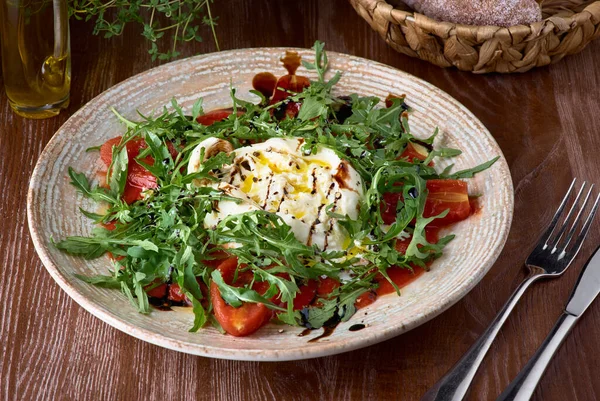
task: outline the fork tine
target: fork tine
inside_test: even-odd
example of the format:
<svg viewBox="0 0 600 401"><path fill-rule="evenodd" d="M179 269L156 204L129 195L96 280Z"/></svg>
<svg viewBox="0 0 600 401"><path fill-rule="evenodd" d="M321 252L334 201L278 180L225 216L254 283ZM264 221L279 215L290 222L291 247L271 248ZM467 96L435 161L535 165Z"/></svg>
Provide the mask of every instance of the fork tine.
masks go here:
<svg viewBox="0 0 600 401"><path fill-rule="evenodd" d="M548 246L547 242L555 228L558 221L564 209L568 199L573 189L574 185L576 181L576 178L574 178L566 194L557 210L554 215L550 224L542 236L542 241L544 241L544 245L542 249L546 249Z"/></svg>
<svg viewBox="0 0 600 401"><path fill-rule="evenodd" d="M564 242L564 244L560 246L563 252L567 248L575 233L577 227L581 220L584 211L587 205L592 193L593 187L594 189L594 184L592 184L589 189L584 200L582 205L573 222ZM559 248L559 241L557 241L553 251Z"/></svg>
<svg viewBox="0 0 600 401"><path fill-rule="evenodd" d="M551 253L555 252L560 241L565 232L569 225L569 222L578 205L579 200L586 186L586 182L584 181L573 202L566 217L563 222L554 240L550 241L548 245L553 248ZM575 222L579 216L579 215L585 206L585 202L583 206L580 210Z"/></svg>
<svg viewBox="0 0 600 401"><path fill-rule="evenodd" d="M598 209L600 201L600 194L597 196L591 211L586 220L581 231L571 249L569 252L570 253L569 257L573 260L579 251L586 236L593 220ZM566 246L559 256L559 260L566 255Z"/></svg>

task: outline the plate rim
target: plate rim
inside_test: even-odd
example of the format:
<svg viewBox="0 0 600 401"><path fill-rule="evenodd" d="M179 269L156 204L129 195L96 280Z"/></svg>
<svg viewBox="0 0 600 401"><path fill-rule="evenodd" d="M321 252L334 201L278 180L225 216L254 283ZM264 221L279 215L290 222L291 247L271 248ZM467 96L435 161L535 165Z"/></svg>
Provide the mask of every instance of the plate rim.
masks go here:
<svg viewBox="0 0 600 401"><path fill-rule="evenodd" d="M374 333L363 332L357 340L347 340L341 345L337 342L322 342L318 348L303 348L304 342L299 341L297 347L276 350L227 348L210 346L167 337L138 326L115 316L101 305L78 291L59 270L50 257L33 216L36 192L40 187L39 179L41 161L49 159L49 153L59 135L70 121L86 111L94 101L111 91L116 90L143 75L149 74L157 70L199 59L242 52L265 51L275 52L296 51L301 53L312 52L311 49L288 47L256 47L214 52L190 57L164 64L136 74L108 88L81 106L54 134L40 154L30 178L27 194L27 216L28 226L34 247L43 265L62 290L79 305L94 316L118 330L136 338L171 350L200 356L223 359L247 361L290 361L329 356L362 348L382 342L402 334L431 320L450 308L471 291L490 270L506 245L514 214L514 190L509 167L503 152L495 139L481 121L459 101L440 88L420 78L392 66L369 59L332 51L326 52L332 61L338 56L363 63L368 63L391 70L396 74L403 75L412 81L443 94L453 101L469 119L477 124L481 137L485 137L500 157L497 164L502 170L509 201L505 206L506 220L502 222L498 244L488 255L478 272L457 291L452 292L445 301L430 308L420 318L406 324L386 327Z"/></svg>

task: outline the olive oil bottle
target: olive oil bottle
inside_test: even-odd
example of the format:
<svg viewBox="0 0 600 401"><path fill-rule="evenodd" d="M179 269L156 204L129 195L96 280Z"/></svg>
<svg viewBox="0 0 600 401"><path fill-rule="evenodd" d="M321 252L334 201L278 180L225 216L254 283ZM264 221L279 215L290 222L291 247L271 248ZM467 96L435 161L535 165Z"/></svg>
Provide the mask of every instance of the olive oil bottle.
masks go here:
<svg viewBox="0 0 600 401"><path fill-rule="evenodd" d="M65 0L0 0L0 22L2 67L5 89L11 106L16 113L27 118L45 118L57 115L61 109L68 106L70 86L70 51L67 4Z"/></svg>

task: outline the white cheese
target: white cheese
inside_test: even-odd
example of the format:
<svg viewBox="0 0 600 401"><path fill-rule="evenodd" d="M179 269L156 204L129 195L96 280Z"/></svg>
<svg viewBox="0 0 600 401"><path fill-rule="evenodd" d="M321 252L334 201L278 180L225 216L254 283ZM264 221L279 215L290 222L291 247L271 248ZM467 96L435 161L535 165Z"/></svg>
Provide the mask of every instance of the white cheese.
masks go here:
<svg viewBox="0 0 600 401"><path fill-rule="evenodd" d="M343 160L332 150L326 147L320 146L315 154L304 155L302 150L303 138L272 138L262 143L240 148L235 150L233 164L225 166L217 175L221 178L219 183L208 184L231 196L242 200L242 202L222 201L217 204L215 210L205 218L204 224L208 228L213 228L225 217L254 210L263 210L277 214L289 225L298 240L308 245L315 245L322 250L346 250L352 242L335 218L331 218L326 212L327 207L332 204L331 211L337 214L346 215L353 219L357 218L363 194L363 184L359 175L349 163ZM198 145L192 153L188 166L188 174L199 170L200 156L204 147L206 155L210 154L210 148L218 142L213 138L209 138Z"/></svg>

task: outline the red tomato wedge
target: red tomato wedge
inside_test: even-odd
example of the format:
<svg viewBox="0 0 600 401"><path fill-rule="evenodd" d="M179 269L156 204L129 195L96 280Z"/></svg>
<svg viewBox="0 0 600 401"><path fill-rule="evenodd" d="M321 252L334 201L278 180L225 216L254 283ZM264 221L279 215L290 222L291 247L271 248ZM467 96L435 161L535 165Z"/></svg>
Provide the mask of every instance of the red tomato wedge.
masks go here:
<svg viewBox="0 0 600 401"><path fill-rule="evenodd" d="M436 180L428 180L426 186L428 193L424 208L424 217L429 217L438 215L448 209L448 214L443 218L434 220L433 225L440 227L445 226L465 219L471 214L471 206L469 200L467 183L459 180L438 179ZM402 199L402 193L388 193L383 195L382 216L385 224L392 224L396 218L396 209L398 201Z"/></svg>
<svg viewBox="0 0 600 401"><path fill-rule="evenodd" d="M294 310L300 310L310 305L315 297L318 285L318 281L314 280L309 280L308 283L299 287L299 291L294 299Z"/></svg>
<svg viewBox="0 0 600 401"><path fill-rule="evenodd" d="M151 284L143 288L145 289L148 296L156 298L164 298L167 293L167 291L168 287L166 283L163 283L158 285L153 288L150 288L155 284Z"/></svg>
<svg viewBox="0 0 600 401"><path fill-rule="evenodd" d="M222 121L231 115L234 111L227 109L217 109L219 110L214 110L202 115L197 117L196 121L202 125L209 126L216 122Z"/></svg>
<svg viewBox="0 0 600 401"><path fill-rule="evenodd" d="M320 297L325 297L329 295L336 289L341 285L339 281L332 278L328 277L320 280L318 286L316 290L316 294Z"/></svg>
<svg viewBox="0 0 600 401"><path fill-rule="evenodd" d="M394 223L396 219L397 213L397 207L398 201L402 199L402 193L384 193L383 196L383 203L381 206L381 215L384 223L389 225Z"/></svg>
<svg viewBox="0 0 600 401"><path fill-rule="evenodd" d="M234 336L246 336L252 334L269 321L272 316L272 311L267 308L264 304L258 303L243 303L240 307L236 308L228 304L224 301L216 284L212 282L210 287L210 291L215 317L226 332ZM217 268L221 273L223 279L227 284L235 286L243 285L247 278L245 273L238 274L238 278L235 283L232 283L237 265L237 258L228 258Z"/></svg>
<svg viewBox="0 0 600 401"><path fill-rule="evenodd" d="M362 294L358 297L357 298L355 302L355 307L358 309L365 307L375 302L377 298L377 293L374 291L370 290Z"/></svg>
<svg viewBox="0 0 600 401"><path fill-rule="evenodd" d="M390 267L386 271L391 281L400 288L404 287L417 278L424 272L424 269L417 266L413 266L413 271L405 268L397 267ZM379 286L376 290L377 295L383 295L395 292L395 289L391 283L382 275L378 274L375 279L379 284Z"/></svg>
<svg viewBox="0 0 600 401"><path fill-rule="evenodd" d="M127 203L132 203L142 198L142 192L148 189L152 189L157 188L157 180L152 174L138 163L135 159L147 145L142 138L128 141L126 145L128 156L128 175L122 199ZM113 147L118 145L121 141L121 137L116 137L109 140L102 145L100 151L100 155L101 159L108 168L112 160L112 153ZM173 158L177 156L177 151L171 142L167 142L167 146L171 155ZM143 159L144 163L151 165L155 162L150 155Z"/></svg>
<svg viewBox="0 0 600 401"><path fill-rule="evenodd" d="M448 214L443 218L434 220L433 224L437 226L445 226L465 219L471 214L471 208L468 195L468 187L466 182L458 180L427 180L428 195L424 210L424 217L429 217L437 215L448 209Z"/></svg>
<svg viewBox="0 0 600 401"><path fill-rule="evenodd" d="M400 156L400 159L405 159L412 162L414 158L422 161L426 159L429 153L427 149L423 146L415 143L409 142L406 148Z"/></svg>

